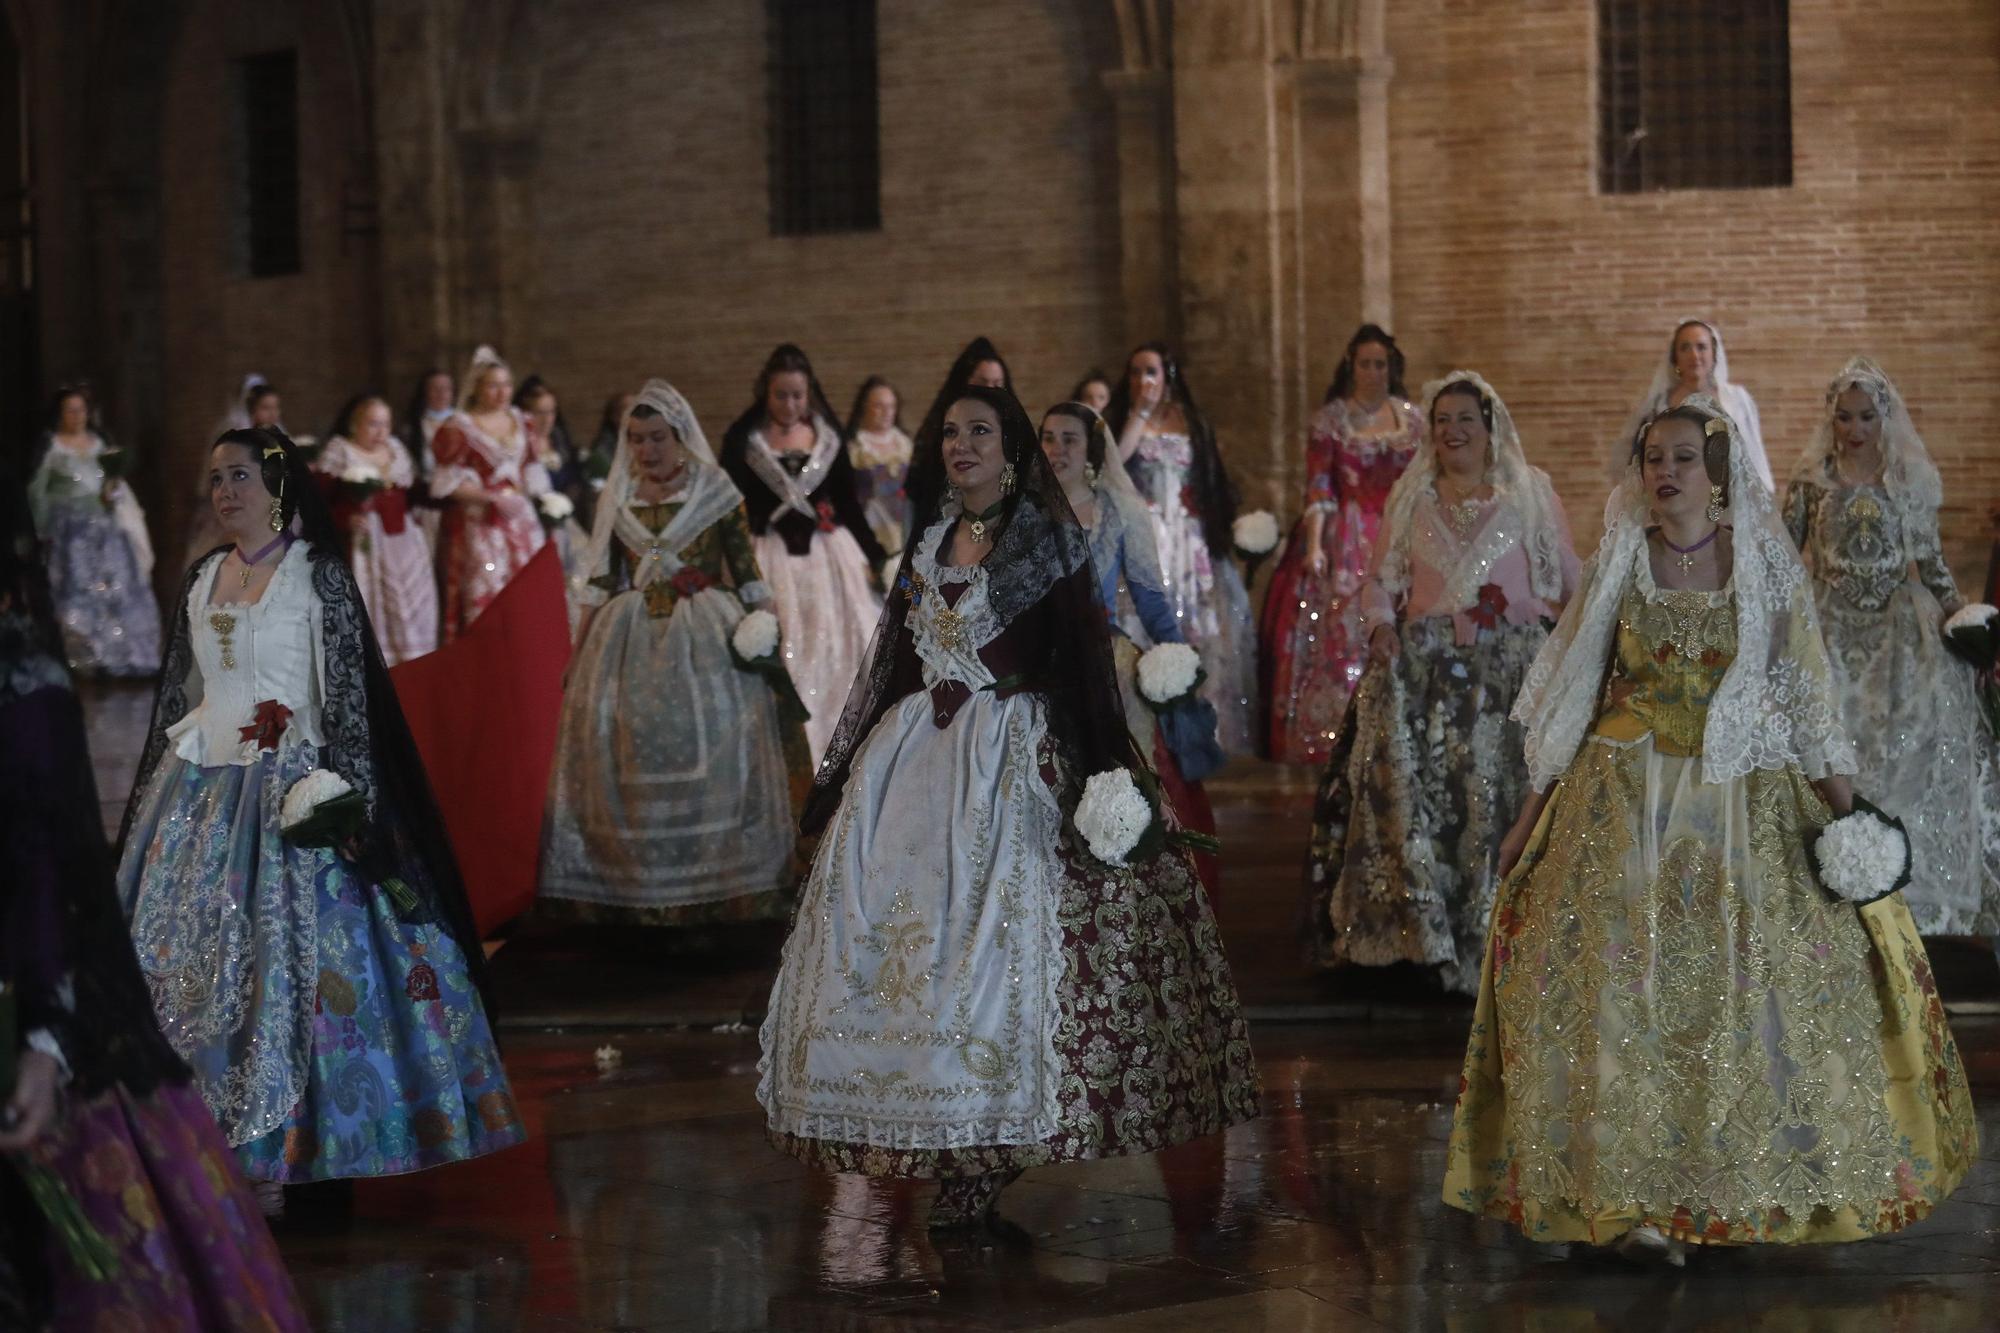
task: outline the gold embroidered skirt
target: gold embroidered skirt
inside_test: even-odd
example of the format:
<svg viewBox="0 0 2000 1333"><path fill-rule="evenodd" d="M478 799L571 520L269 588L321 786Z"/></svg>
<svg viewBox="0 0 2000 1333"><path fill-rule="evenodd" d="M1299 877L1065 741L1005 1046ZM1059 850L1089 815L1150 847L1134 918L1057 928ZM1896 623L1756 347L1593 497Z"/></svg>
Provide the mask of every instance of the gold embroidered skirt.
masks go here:
<svg viewBox="0 0 2000 1333"><path fill-rule="evenodd" d="M1447 1204L1509 1221L1534 1240L1608 1242L1641 1223L1702 1243L1849 1241L1899 1229L1923 1217L1958 1184L1976 1156L1976 1133L1966 1080L1920 939L1900 894L1858 910L1829 896L1816 880L1804 839L1830 812L1798 770L1762 771L1718 785L1700 781L1700 758L1659 754L1647 737L1633 743L1589 740L1555 790L1520 865L1498 893L1453 1129L1443 1194Z"/></svg>

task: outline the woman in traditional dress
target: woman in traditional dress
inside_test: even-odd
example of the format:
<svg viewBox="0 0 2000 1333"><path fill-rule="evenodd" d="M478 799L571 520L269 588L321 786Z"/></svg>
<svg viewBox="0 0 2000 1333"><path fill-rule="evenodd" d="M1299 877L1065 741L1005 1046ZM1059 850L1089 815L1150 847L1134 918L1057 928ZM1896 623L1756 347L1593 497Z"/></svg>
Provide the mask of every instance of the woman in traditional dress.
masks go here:
<svg viewBox="0 0 2000 1333"><path fill-rule="evenodd" d="M465 380L462 406L432 436L434 464L429 483L430 495L448 504L439 534L438 557L443 596L440 642L450 643L469 626L546 541L536 501L551 489L546 471L532 455L529 429L523 414L510 403L513 386L511 371L490 347L477 348Z"/></svg>
<svg viewBox="0 0 2000 1333"><path fill-rule="evenodd" d="M212 450L212 503L232 541L189 571L121 840L119 891L158 1017L269 1209L280 1206L279 1183L401 1173L492 1152L523 1137L478 989L484 958L440 817L324 500L287 438L270 427L227 432ZM286 832L344 788L351 795L321 814L319 836Z"/></svg>
<svg viewBox="0 0 2000 1333"><path fill-rule="evenodd" d="M973 1225L989 1217L1000 1188L1028 1165L1154 1150L1239 1123L1255 1113L1256 1078L1244 1023L1208 903L1185 853L1171 846L1121 868L1094 859L1071 820L1087 776L1142 766L1124 721L1087 541L1038 447L1034 425L1009 392L975 385L949 405L941 437L920 434L909 482L916 539L903 555L896 587L806 808L805 829L821 836L762 1029L759 1094L776 1144L828 1170L940 1179L932 1226Z"/></svg>
<svg viewBox="0 0 2000 1333"><path fill-rule="evenodd" d="M1784 519L1810 570L1842 720L1859 753L1858 784L1881 809L1904 820L1914 850L1913 880L1902 896L1924 934L1991 934L2000 928L2000 763L1977 697L1974 668L1948 652L1940 632L1945 618L1964 604L1943 555L1937 517L1943 494L1939 476L1894 384L1874 361L1857 356L1829 384L1825 411L1794 472L1785 497Z"/></svg>
<svg viewBox="0 0 2000 1333"><path fill-rule="evenodd" d="M145 518L120 465L126 454L111 447L93 426L91 402L84 389L59 390L27 491L35 528L43 543L67 662L78 673L144 677L160 669L161 621L151 584L154 556Z"/></svg>
<svg viewBox="0 0 2000 1333"><path fill-rule="evenodd" d="M1260 660L1265 711L1263 738L1269 757L1282 762L1324 765L1368 655L1356 597L1367 574L1389 492L1420 446L1425 434L1422 416L1406 398L1403 354L1385 329L1364 323L1351 340L1308 434L1306 505L1269 583L1260 621Z"/></svg>
<svg viewBox="0 0 2000 1333"><path fill-rule="evenodd" d="M756 381L754 400L726 432L721 463L744 499L757 563L770 587L782 630L782 654L809 716L806 728L812 761L817 766L833 735L842 702L867 649L868 635L882 605L874 587L886 556L868 524L856 488L855 475L832 412L803 352L789 343L774 350Z"/></svg>
<svg viewBox="0 0 2000 1333"><path fill-rule="evenodd" d="M1200 651L1208 674L1204 692L1218 710L1218 739L1227 755L1253 753L1257 688L1256 627L1244 582L1234 560L1233 526L1240 498L1223 465L1212 427L1198 407L1188 379L1164 343L1147 343L1134 350L1105 416L1118 442L1119 456L1152 511L1157 545L1170 600L1188 642Z"/></svg>
<svg viewBox="0 0 2000 1333"><path fill-rule="evenodd" d="M846 428L850 454L868 523L884 551L900 552L904 543L908 509L904 486L913 444L900 425L900 395L890 382L881 376L870 376L858 390Z"/></svg>
<svg viewBox="0 0 2000 1333"><path fill-rule="evenodd" d="M1713 323L1690 318L1676 325L1669 341L1667 358L1656 366L1652 382L1627 421L1621 437L1612 443L1610 462L1614 486L1622 479L1634 436L1644 423L1697 392L1717 401L1741 429L1752 468L1768 490L1775 485L1762 438L1758 406L1748 390L1730 379L1728 360L1722 337Z"/></svg>
<svg viewBox="0 0 2000 1333"><path fill-rule="evenodd" d="M1359 594L1370 656L1320 784L1307 869L1309 951L1319 967L1384 966L1401 962L1435 966L1446 989L1476 992L1502 837L1526 789L1519 730L1507 718L1520 683L1560 609L1576 587L1578 568L1564 512L1545 473L1529 465L1510 415L1492 386L1474 372L1456 371L1426 387L1424 414L1430 433L1390 494L1368 580Z"/></svg>
<svg viewBox="0 0 2000 1333"><path fill-rule="evenodd" d="M212 1329L224 1333L306 1329L278 1251L186 1069L159 1031L112 889L112 862L103 837L82 712L60 659L60 636L17 498L8 498L0 527L0 865L0 990L15 1009L4 1033L13 1084L0 1115L0 1328L39 1328L56 1311L65 1329ZM111 1274L88 1273L22 1189L19 1164L28 1161L59 1183L116 1257Z"/></svg>
<svg viewBox="0 0 2000 1333"><path fill-rule="evenodd" d="M282 398L277 388L258 372L252 372L244 376L239 388L212 429L212 434L219 435L229 430L258 426L270 426L282 430ZM194 479L193 501L183 567L190 567L224 543L226 537L214 514L209 495L207 458Z"/></svg>
<svg viewBox="0 0 2000 1333"><path fill-rule="evenodd" d="M1975 1162L1976 1132L1964 1074L1919 936L1899 893L1858 907L1821 887L1807 845L1834 814L1849 811L1855 754L1842 723L1807 579L1734 421L1715 400L1693 395L1652 424L1610 505L1607 530L1579 594L1534 664L1518 701L1533 789L1511 831L1451 1138L1443 1194L1447 1204L1511 1222L1535 1241L1613 1244L1634 1255L1680 1262L1682 1244L1841 1242L1898 1230L1927 1215Z"/></svg>
<svg viewBox="0 0 2000 1333"><path fill-rule="evenodd" d="M391 666L434 650L438 642L438 605L432 548L422 529L410 519L409 500L417 481L414 461L400 439L390 433L390 405L378 395L364 394L350 401L312 465L329 503L353 573L386 662Z"/></svg>
<svg viewBox="0 0 2000 1333"><path fill-rule="evenodd" d="M1197 696L1158 716L1139 691L1136 668L1145 646L1186 642L1164 588L1149 512L1124 469L1116 464L1116 445L1102 416L1083 403L1069 401L1048 409L1041 424L1041 446L1069 505L1089 536L1092 563L1106 625L1112 635L1114 661L1126 723L1140 751L1152 763L1183 826L1210 837L1216 831L1211 805L1200 782L1223 763L1212 704ZM1214 854L1197 853L1196 861L1212 903L1219 885L1219 866ZM1135 642L1126 628L1128 620L1145 637L1145 645Z"/></svg>
<svg viewBox="0 0 2000 1333"><path fill-rule="evenodd" d="M540 905L546 912L578 919L672 925L781 916L789 911L796 813L811 771L794 695L736 663L731 637L747 611L768 604L739 493L717 464L692 409L671 385L652 379L636 397L581 567L584 614L567 686L543 838Z"/></svg>
<svg viewBox="0 0 2000 1333"><path fill-rule="evenodd" d="M422 376L411 396L403 425L403 435L412 450L420 478L427 481L433 465L431 442L437 431L457 410L455 380L449 371L434 367Z"/></svg>

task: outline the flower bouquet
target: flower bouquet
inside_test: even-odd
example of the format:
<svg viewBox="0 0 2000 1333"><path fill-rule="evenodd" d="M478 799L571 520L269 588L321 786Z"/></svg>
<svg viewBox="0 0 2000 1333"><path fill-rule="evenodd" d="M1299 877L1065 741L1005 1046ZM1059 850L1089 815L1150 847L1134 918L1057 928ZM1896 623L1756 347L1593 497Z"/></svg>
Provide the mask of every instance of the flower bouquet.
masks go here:
<svg viewBox="0 0 2000 1333"><path fill-rule="evenodd" d="M1976 674L1976 692L1990 733L2000 737L2000 680L1996 680L1996 663L2000 663L2000 629L1995 620L2000 611L1990 604L1971 603L1962 607L1945 621L1942 634L1949 650L1972 666Z"/></svg>
<svg viewBox="0 0 2000 1333"><path fill-rule="evenodd" d="M1088 779L1073 816L1075 825L1095 859L1114 867L1125 867L1135 855L1142 859L1151 859L1168 843L1213 853L1221 848L1218 839L1180 829L1168 829L1161 815L1158 789L1149 774L1136 774L1132 769L1120 768L1097 773Z"/></svg>
<svg viewBox="0 0 2000 1333"><path fill-rule="evenodd" d="M1213 705L1197 693L1207 678L1196 650L1185 644L1161 643L1139 656L1135 672L1141 700L1157 717L1161 737L1186 782L1200 782L1223 765L1225 758L1217 739L1217 718Z"/></svg>
<svg viewBox="0 0 2000 1333"><path fill-rule="evenodd" d="M360 831L366 815L365 799L345 779L333 771L316 768L293 783L283 798L280 815L281 835L287 842L306 847L336 847Z"/></svg>
<svg viewBox="0 0 2000 1333"><path fill-rule="evenodd" d="M62 1242L74 1266L91 1281L107 1281L118 1269L118 1253L86 1215L72 1193L52 1169L25 1150L1 1155L0 1159L17 1171L31 1198L43 1214L52 1234ZM18 1074L17 1057L19 1046L17 991L0 980L0 1105L11 1099Z"/></svg>
<svg viewBox="0 0 2000 1333"><path fill-rule="evenodd" d="M778 698L781 714L802 724L809 715L779 655L781 637L779 621L771 611L759 609L747 612L731 632L730 647L732 659L739 669L762 675Z"/></svg>
<svg viewBox="0 0 2000 1333"><path fill-rule="evenodd" d="M374 465L363 462L354 462L341 471L337 479L343 498L362 504L378 492L387 488L389 482Z"/></svg>
<svg viewBox="0 0 2000 1333"><path fill-rule="evenodd" d="M1147 650L1137 660L1136 675L1141 696L1148 708L1157 713L1163 713L1176 707L1195 693L1207 677L1196 650L1184 643L1161 643Z"/></svg>
<svg viewBox="0 0 2000 1333"><path fill-rule="evenodd" d="M1241 514L1233 521L1231 537L1238 555L1245 560L1249 573L1249 578L1253 579L1258 564L1276 548L1280 538L1279 528L1275 517L1268 511L1260 509Z"/></svg>
<svg viewBox="0 0 2000 1333"><path fill-rule="evenodd" d="M1910 884L1913 858L1907 833L1901 820L1888 815L1857 794L1851 812L1827 824L1809 843L1822 885L1833 895L1862 907Z"/></svg>
<svg viewBox="0 0 2000 1333"><path fill-rule="evenodd" d="M574 513L574 502L566 495L559 491L548 491L537 498L537 512L545 529L553 531L561 527Z"/></svg>

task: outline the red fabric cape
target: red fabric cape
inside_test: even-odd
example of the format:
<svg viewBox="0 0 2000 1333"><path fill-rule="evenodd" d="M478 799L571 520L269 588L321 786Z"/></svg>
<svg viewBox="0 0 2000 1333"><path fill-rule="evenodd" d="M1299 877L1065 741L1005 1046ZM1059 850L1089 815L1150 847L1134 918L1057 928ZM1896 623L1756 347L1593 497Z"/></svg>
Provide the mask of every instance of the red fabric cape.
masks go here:
<svg viewBox="0 0 2000 1333"><path fill-rule="evenodd" d="M390 676L436 795L482 937L524 912L536 896L543 811L560 719L563 675L570 653L563 572L553 541L532 558L464 634L439 650L391 668Z"/></svg>

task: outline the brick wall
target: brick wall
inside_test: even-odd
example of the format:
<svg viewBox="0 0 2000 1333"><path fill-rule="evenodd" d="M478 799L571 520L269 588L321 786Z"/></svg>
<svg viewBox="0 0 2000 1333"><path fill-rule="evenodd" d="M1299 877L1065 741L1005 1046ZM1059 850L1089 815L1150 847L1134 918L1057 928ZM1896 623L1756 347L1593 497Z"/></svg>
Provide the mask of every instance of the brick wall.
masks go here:
<svg viewBox="0 0 2000 1333"><path fill-rule="evenodd" d="M1790 4L1795 177L1792 189L1606 196L1594 192L1594 5L1587 0L1523 0L1504 10L1452 0L1397 0L1391 7L1395 330L1421 377L1461 363L1483 370L1511 405L1534 459L1553 473L1583 543L1599 533L1607 452L1679 316L1708 315L1724 330L1734 377L1757 397L1774 469L1786 476L1816 421L1826 381L1853 352L1874 354L1898 381L1946 481L1946 542L1962 581L1983 579L1987 505L2000 501L1991 423L2000 415L2000 7L1987 0L1795 0Z"/></svg>
<svg viewBox="0 0 2000 1333"><path fill-rule="evenodd" d="M773 345L801 342L841 414L866 374L887 373L906 393L905 427L912 428L956 350L973 334L988 333L1008 356L1026 402L1052 402L1091 364L1116 353L1118 274L1111 111L1100 81L1109 11L1057 1L969 6L886 0L878 5L882 218L879 233L772 238L767 220L763 7L738 0L660 0L616 6L571 2L547 25L535 183L536 241L533 347L509 351L518 373L540 368L565 394L573 430L588 431L605 396L663 374L688 395L713 441L748 400L753 378Z"/></svg>

